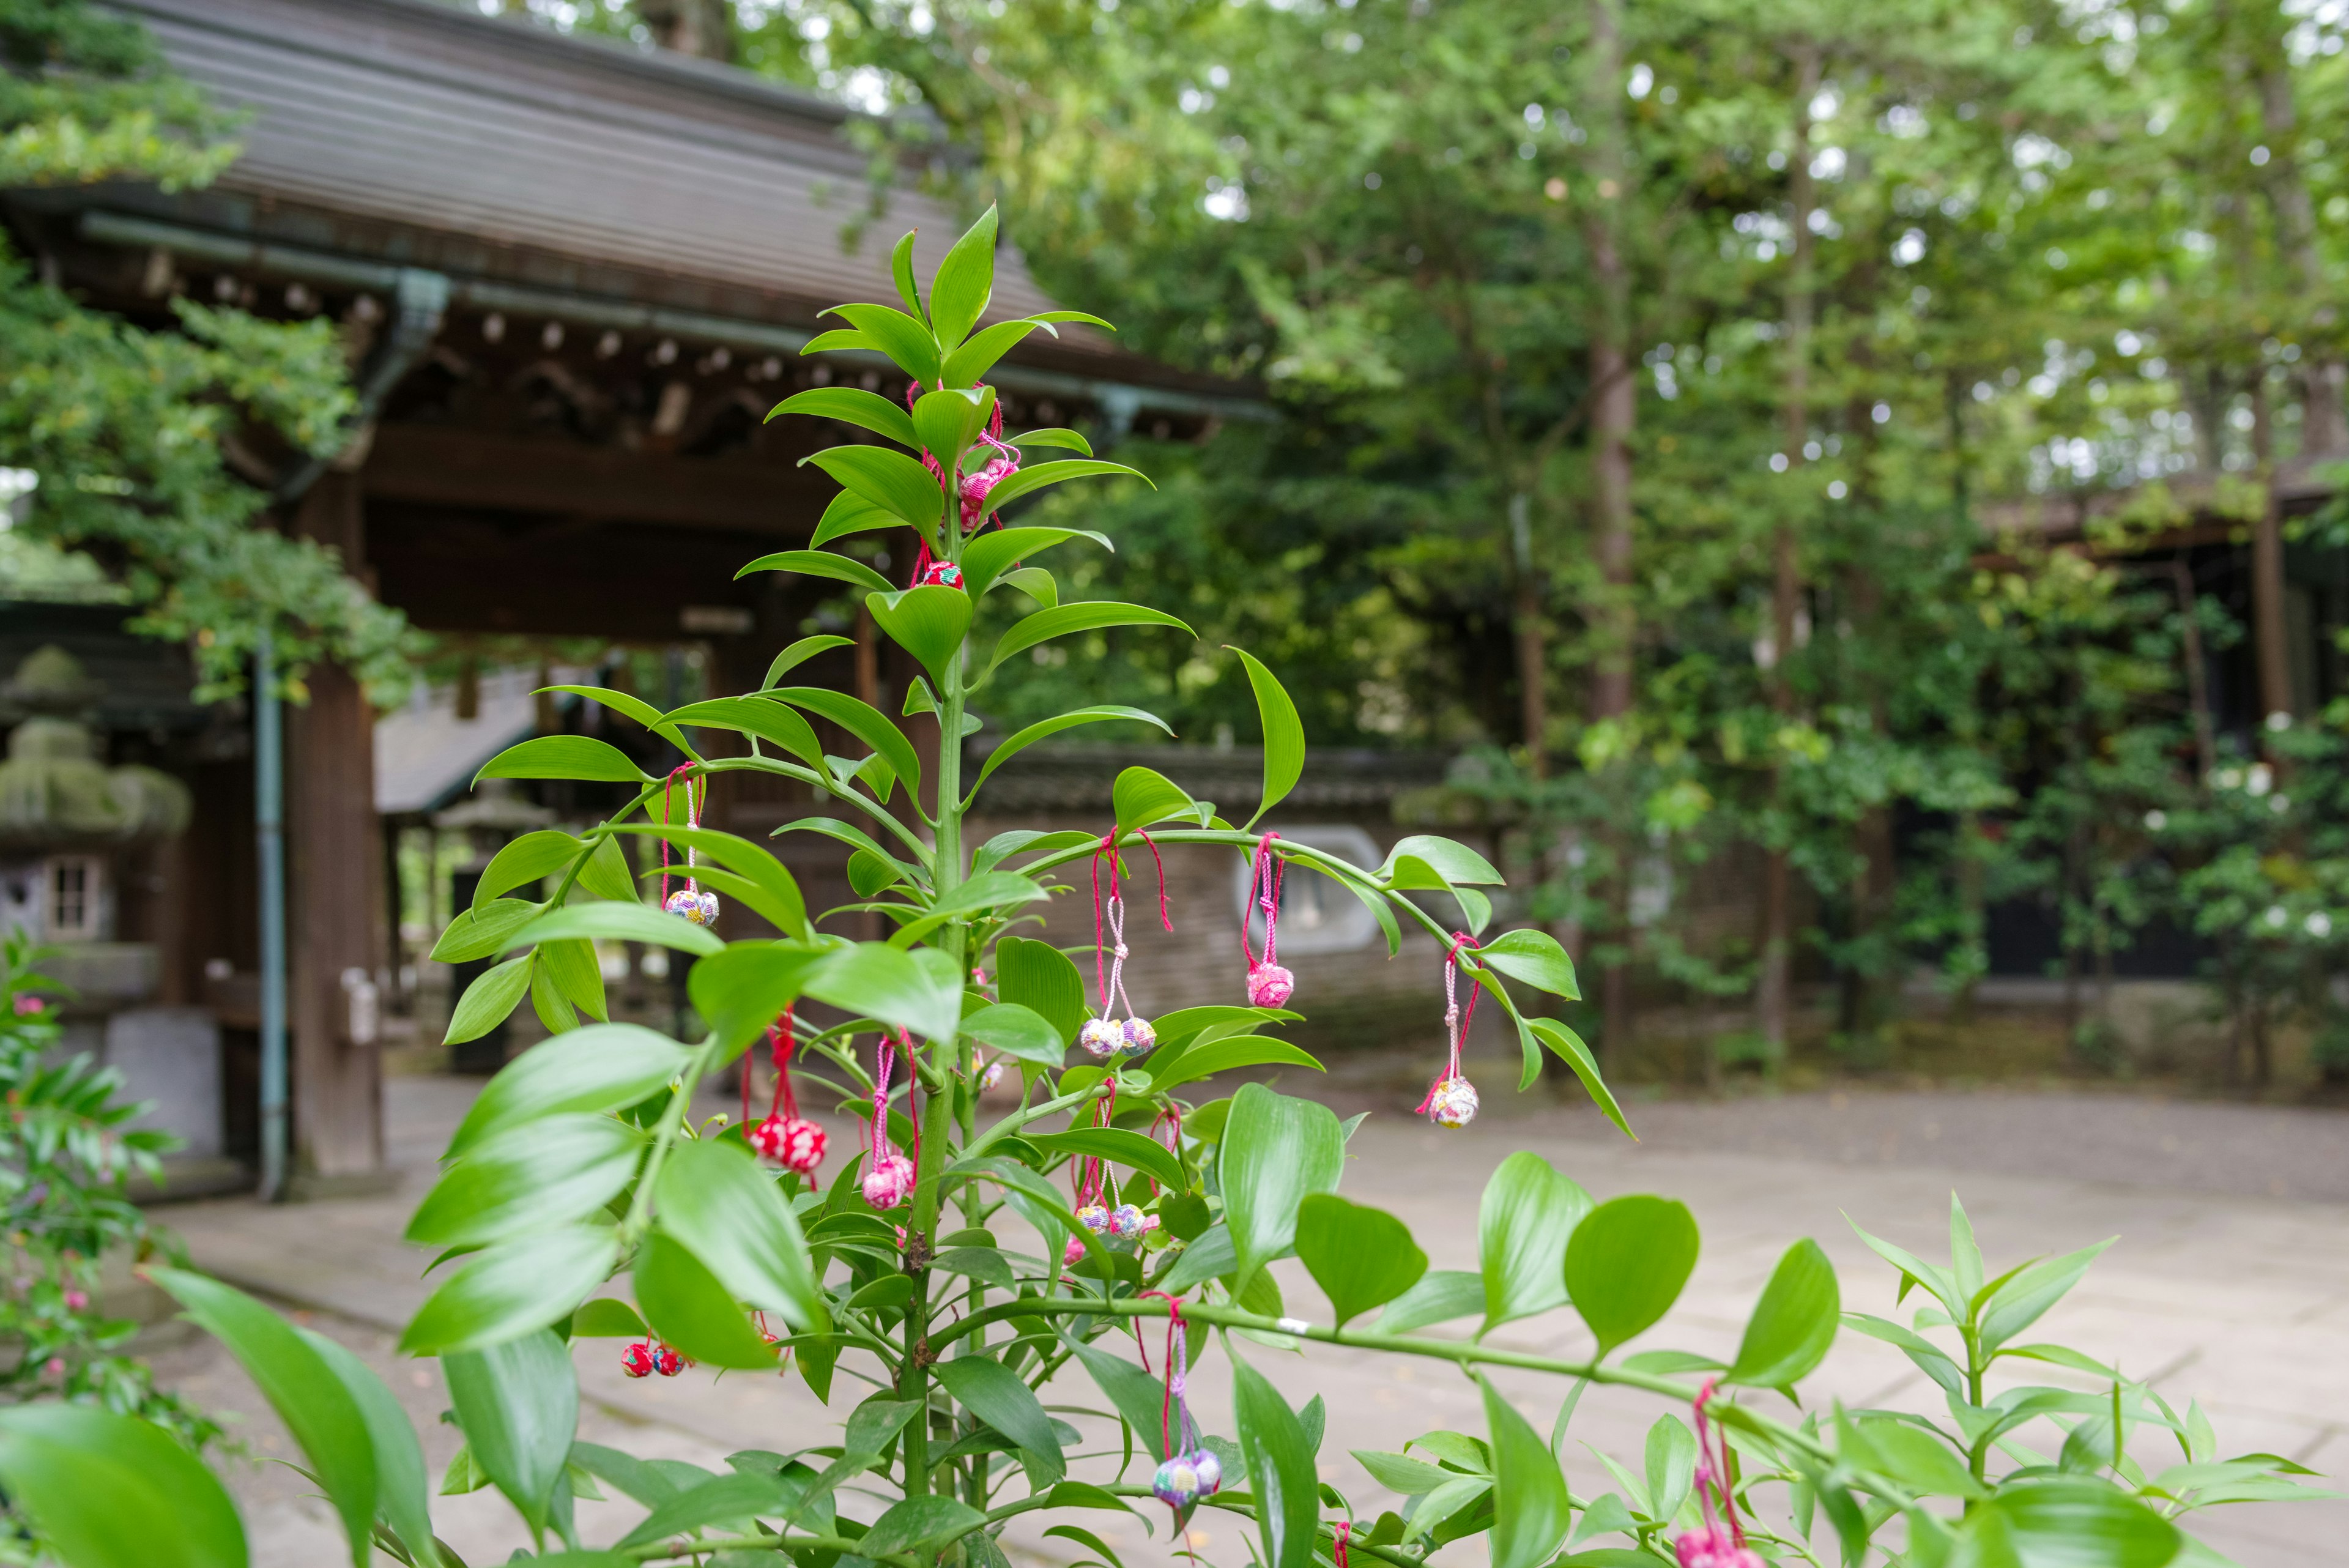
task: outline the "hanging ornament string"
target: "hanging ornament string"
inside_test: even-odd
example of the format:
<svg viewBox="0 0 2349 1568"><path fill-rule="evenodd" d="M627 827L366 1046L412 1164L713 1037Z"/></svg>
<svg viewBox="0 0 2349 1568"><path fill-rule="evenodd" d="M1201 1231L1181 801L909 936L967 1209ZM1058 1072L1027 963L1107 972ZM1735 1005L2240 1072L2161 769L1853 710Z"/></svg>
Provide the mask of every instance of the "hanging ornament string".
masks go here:
<svg viewBox="0 0 2349 1568"><path fill-rule="evenodd" d="M1091 863L1091 876L1096 919L1096 967L1101 1014L1086 1023L1080 1031L1080 1044L1097 1060L1139 1057L1156 1044L1154 1026L1135 1013L1123 982L1123 968L1130 950L1126 943L1120 860L1113 832L1105 835ZM1173 932L1162 857L1147 833L1136 834L1151 850L1157 874L1159 911L1164 929ZM1109 888L1105 901L1101 888L1102 861L1108 864ZM1121 1022L1115 1015L1121 1007L1126 1015Z"/></svg>
<svg viewBox="0 0 2349 1568"><path fill-rule="evenodd" d="M1293 972L1278 963L1278 928L1285 859L1272 851L1272 843L1280 835L1268 831L1260 837L1255 848L1251 867L1250 898L1265 921L1265 948L1260 960L1250 948L1248 929L1252 917L1244 914L1241 933L1244 956L1247 961L1246 990L1250 1006L1275 1008L1284 1007L1295 992Z"/></svg>
<svg viewBox="0 0 2349 1568"><path fill-rule="evenodd" d="M749 1127L750 1063L747 1052L744 1073L744 1116L747 1141L757 1155L794 1172L807 1174L822 1163L828 1139L823 1127L801 1116L790 1076L790 1063L796 1045L792 1008L787 1006L767 1035L776 1076L772 1103L766 1117L755 1127Z"/></svg>
<svg viewBox="0 0 2349 1568"><path fill-rule="evenodd" d="M957 488L961 525L966 535L978 531L990 515L985 503L997 485L1018 471L1021 459L1019 450L1002 441L1003 412L999 400L992 409L988 431L977 440L994 452L978 472L964 475ZM936 584L961 587L962 573L954 563L935 558L926 537L919 545L910 587ZM944 488L949 482L943 464L936 455L924 450L920 461ZM919 381L911 381L905 398L910 412L923 390Z"/></svg>
<svg viewBox="0 0 2349 1568"><path fill-rule="evenodd" d="M684 859L684 886L672 895L669 886L672 848L665 834L661 839L661 899L663 909L699 926L714 925L719 910L717 896L700 888L695 875L696 851L688 840ZM692 772L693 763L680 764L666 777L663 794L663 826L675 825L674 792L680 776L684 781L686 828L698 829L707 799L708 779L706 773L697 780Z"/></svg>
<svg viewBox="0 0 2349 1568"><path fill-rule="evenodd" d="M1349 1541L1351 1526L1350 1521L1340 1521L1333 1526L1333 1568L1349 1568Z"/></svg>
<svg viewBox="0 0 2349 1568"><path fill-rule="evenodd" d="M1180 1160L1181 1151L1182 1114L1179 1104L1169 1098L1151 1124L1149 1134L1153 1140L1160 1143ZM1164 1189L1154 1176L1149 1179L1154 1196Z"/></svg>
<svg viewBox="0 0 2349 1568"><path fill-rule="evenodd" d="M1429 1115L1439 1126L1457 1128L1474 1118L1478 1107L1477 1093L1463 1073L1462 1054L1482 984L1472 978L1466 1008L1464 1012L1456 995L1456 982L1461 971L1459 953L1474 940L1466 932L1454 932L1446 956L1444 981L1446 999L1445 1023L1448 1039L1448 1058L1445 1069L1433 1083L1414 1114Z"/></svg>
<svg viewBox="0 0 2349 1568"><path fill-rule="evenodd" d="M908 1076L907 1114L912 1132L912 1158L893 1148L888 1133L889 1081L901 1044L910 1062L911 1042L901 1030L895 1043L885 1033L878 1045L868 1133L870 1154L862 1189L866 1199L875 1209L886 1210L898 1207L910 1196L916 1184L920 1135L912 1079Z"/></svg>
<svg viewBox="0 0 2349 1568"><path fill-rule="evenodd" d="M1187 1372L1187 1336L1180 1302L1164 1291L1147 1291L1141 1295L1166 1300L1168 1307L1164 1391L1162 1402L1162 1452L1166 1456L1154 1474L1153 1493L1182 1517L1201 1498L1217 1492L1221 1480L1220 1460L1205 1444L1188 1410L1185 1386Z"/></svg>
<svg viewBox="0 0 2349 1568"><path fill-rule="evenodd" d="M1718 1378L1707 1378L1693 1404L1699 1452L1693 1480L1704 1520L1699 1530L1686 1533L1675 1544L1678 1560L1691 1568L1767 1568L1760 1555L1747 1546L1731 1483L1730 1458L1725 1424L1708 1417L1707 1405L1716 1397Z"/></svg>

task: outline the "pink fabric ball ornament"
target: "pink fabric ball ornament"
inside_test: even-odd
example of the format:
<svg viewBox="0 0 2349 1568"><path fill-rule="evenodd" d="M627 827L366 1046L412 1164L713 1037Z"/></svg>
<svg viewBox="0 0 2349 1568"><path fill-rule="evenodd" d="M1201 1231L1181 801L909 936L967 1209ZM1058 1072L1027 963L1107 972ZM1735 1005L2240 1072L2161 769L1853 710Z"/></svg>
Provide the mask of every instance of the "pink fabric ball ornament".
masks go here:
<svg viewBox="0 0 2349 1568"><path fill-rule="evenodd" d="M651 1375L655 1369L654 1354L649 1343L639 1341L625 1346L622 1356L622 1370L630 1378L643 1378Z"/></svg>
<svg viewBox="0 0 2349 1568"><path fill-rule="evenodd" d="M1248 969L1245 991L1250 1006L1276 1009L1284 1007L1294 993L1295 982L1293 972L1285 967L1265 961L1258 961Z"/></svg>
<svg viewBox="0 0 2349 1568"><path fill-rule="evenodd" d="M1434 1125L1450 1129L1461 1128L1473 1121L1480 1106L1479 1096L1472 1083L1463 1075L1444 1079L1436 1085L1429 1098L1427 1112Z"/></svg>
<svg viewBox="0 0 2349 1568"><path fill-rule="evenodd" d="M1479 1109L1479 1096L1462 1070L1462 1053L1478 996L1477 982L1472 981L1468 1004L1464 1012L1457 999L1456 981L1461 970L1458 954L1474 940L1467 933L1455 932L1445 960L1444 977L1446 1003L1444 1019L1448 1043L1447 1067L1434 1080L1416 1110L1440 1127L1454 1130L1470 1124Z"/></svg>
<svg viewBox="0 0 2349 1568"><path fill-rule="evenodd" d="M864 1197L876 1210L887 1210L898 1207L907 1199L916 1184L916 1173L912 1160L901 1154L890 1154L879 1159L863 1179L862 1189Z"/></svg>
<svg viewBox="0 0 2349 1568"><path fill-rule="evenodd" d="M1079 1041L1081 1047L1096 1060L1106 1061L1118 1053L1125 1044L1123 1026L1116 1021L1105 1018L1094 1018L1087 1021L1081 1028Z"/></svg>
<svg viewBox="0 0 2349 1568"><path fill-rule="evenodd" d="M1252 858L1249 900L1255 911L1260 911L1264 921L1265 950L1260 957L1252 950L1247 931L1255 914L1244 909L1241 932L1243 953L1247 961L1245 989L1249 1006L1277 1009L1285 1007L1295 992L1295 978L1291 971L1278 962L1277 945L1284 861L1270 847L1278 834L1268 831L1258 841Z"/></svg>
<svg viewBox="0 0 2349 1568"><path fill-rule="evenodd" d="M687 1363L680 1354L672 1347L663 1345L657 1347L653 1355L655 1370L663 1377L673 1377L678 1376L685 1368Z"/></svg>
<svg viewBox="0 0 2349 1568"><path fill-rule="evenodd" d="M934 559L918 575L916 586L944 586L960 589L964 585L964 576L958 566L950 561Z"/></svg>
<svg viewBox="0 0 2349 1568"><path fill-rule="evenodd" d="M987 512L988 498L999 483L1018 471L1018 462L1008 448L1002 449L977 472L964 476L959 488L961 521L966 531L975 527Z"/></svg>
<svg viewBox="0 0 2349 1568"><path fill-rule="evenodd" d="M802 1175L812 1171L823 1162L828 1140L824 1128L811 1120L781 1114L770 1115L748 1134L748 1142L754 1152L769 1162Z"/></svg>
<svg viewBox="0 0 2349 1568"><path fill-rule="evenodd" d="M1675 1553L1680 1568L1768 1568L1763 1558L1752 1549L1737 1543L1727 1524L1714 1524L1686 1532L1675 1543Z"/></svg>

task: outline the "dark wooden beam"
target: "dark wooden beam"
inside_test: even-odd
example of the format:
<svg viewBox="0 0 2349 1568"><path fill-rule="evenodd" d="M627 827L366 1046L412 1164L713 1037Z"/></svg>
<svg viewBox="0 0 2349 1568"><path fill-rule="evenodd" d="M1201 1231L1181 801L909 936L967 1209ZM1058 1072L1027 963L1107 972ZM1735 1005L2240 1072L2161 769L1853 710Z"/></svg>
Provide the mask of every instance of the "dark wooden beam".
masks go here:
<svg viewBox="0 0 2349 1568"><path fill-rule="evenodd" d="M477 434L460 430L388 422L377 430L359 477L368 498L464 508L753 532L788 537L805 537L838 487L818 471L739 457L697 458Z"/></svg>

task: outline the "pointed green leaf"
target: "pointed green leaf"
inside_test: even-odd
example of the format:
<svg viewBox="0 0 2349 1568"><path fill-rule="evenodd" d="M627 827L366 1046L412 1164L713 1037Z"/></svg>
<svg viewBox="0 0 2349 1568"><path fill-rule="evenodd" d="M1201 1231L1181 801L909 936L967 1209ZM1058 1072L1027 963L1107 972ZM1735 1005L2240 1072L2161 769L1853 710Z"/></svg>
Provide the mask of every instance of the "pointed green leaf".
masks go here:
<svg viewBox="0 0 2349 1568"><path fill-rule="evenodd" d="M661 1225L687 1246L733 1296L782 1315L800 1333L825 1333L831 1327L825 1299L794 1210L771 1176L746 1151L729 1140L701 1139L678 1145L661 1171L656 1194Z"/></svg>
<svg viewBox="0 0 2349 1568"><path fill-rule="evenodd" d="M399 1538L420 1568L437 1568L439 1551L429 1519L428 1477L419 1440L398 1398L350 1349L310 1329L295 1331L350 1394L365 1422L376 1464L378 1512Z"/></svg>
<svg viewBox="0 0 2349 1568"><path fill-rule="evenodd" d="M1313 1568L1319 1511L1319 1483L1314 1450L1298 1417L1276 1388L1253 1367L1235 1357L1233 1365L1233 1410L1250 1488L1254 1495L1266 1568Z"/></svg>
<svg viewBox="0 0 2349 1568"><path fill-rule="evenodd" d="M1050 485L1080 477L1116 475L1131 476L1151 484L1146 476L1126 465L1098 459L1064 459L1054 462L1022 467L998 483L988 494L988 504L992 511Z"/></svg>
<svg viewBox="0 0 2349 1568"><path fill-rule="evenodd" d="M589 737L565 734L537 737L507 748L482 766L473 780L475 784L488 778L547 779L618 782L639 784L650 782L624 753L612 744Z"/></svg>
<svg viewBox="0 0 2349 1568"><path fill-rule="evenodd" d="M844 582L872 592L888 592L893 585L872 567L854 558L818 549L781 551L758 557L737 571L736 579L759 571L781 571Z"/></svg>
<svg viewBox="0 0 2349 1568"><path fill-rule="evenodd" d="M409 1241L431 1248L493 1242L546 1224L577 1221L597 1211L631 1180L646 1144L639 1129L608 1116L575 1114L549 1116L477 1144L442 1177L414 1212L406 1233Z"/></svg>
<svg viewBox="0 0 2349 1568"><path fill-rule="evenodd" d="M886 761L895 775L914 790L923 775L918 757L904 732L878 710L848 694L820 688L791 687L774 689L766 694L838 724Z"/></svg>
<svg viewBox="0 0 2349 1568"><path fill-rule="evenodd" d="M825 449L801 461L820 466L844 488L919 530L936 542L937 525L944 511L945 494L939 482L915 457L890 448L861 445Z"/></svg>
<svg viewBox="0 0 2349 1568"><path fill-rule="evenodd" d="M758 1334L735 1297L686 1245L661 1229L655 1229L638 1254L633 1274L634 1294L645 1318L660 1338L693 1360L722 1367L763 1370L774 1368L780 1352Z"/></svg>
<svg viewBox="0 0 2349 1568"><path fill-rule="evenodd" d="M1484 857L1466 846L1438 836L1410 836L1393 846L1376 875L1400 889L1443 890L1457 886L1496 885L1505 879Z"/></svg>
<svg viewBox="0 0 2349 1568"><path fill-rule="evenodd" d="M639 941L705 956L719 950L724 943L714 932L685 919L647 905L603 900L564 907L542 916L509 937L506 948L528 947L540 942L578 938Z"/></svg>
<svg viewBox="0 0 2349 1568"><path fill-rule="evenodd" d="M962 562L966 588L974 599L983 597L999 576L1016 563L1069 539L1081 537L1098 543L1105 549L1114 549L1107 536L1092 531L1053 527L999 528L977 536L966 544Z"/></svg>
<svg viewBox="0 0 2349 1568"><path fill-rule="evenodd" d="M1122 836L1173 817L1201 815L1197 803L1178 785L1154 770L1138 766L1123 769L1112 786L1112 804L1117 832Z"/></svg>
<svg viewBox="0 0 2349 1568"><path fill-rule="evenodd" d="M36 1403L0 1408L0 1485L39 1531L48 1551L68 1568L247 1568L247 1543L235 1509L219 1480L188 1450L160 1427L84 1403Z"/></svg>
<svg viewBox="0 0 2349 1568"><path fill-rule="evenodd" d="M1063 1047L1073 1043L1089 1013L1083 979L1072 961L1048 943L1008 935L999 940L995 948L997 993L1003 1002L1020 1004L1044 1018L1061 1035Z"/></svg>
<svg viewBox="0 0 2349 1568"><path fill-rule="evenodd" d="M899 592L879 591L867 596L865 603L875 622L891 639L912 654L933 679L944 682L947 667L959 659L972 617L972 599L960 589L941 584L931 584Z"/></svg>
<svg viewBox="0 0 2349 1568"><path fill-rule="evenodd" d="M400 1349L412 1355L444 1355L510 1342L562 1320L606 1279L620 1250L610 1225L562 1226L495 1245L473 1256L429 1299L410 1321L400 1340ZM550 1044L559 1051L578 1034Z"/></svg>
<svg viewBox="0 0 2349 1568"><path fill-rule="evenodd" d="M943 389L926 392L916 400L912 418L920 447L944 465L959 465L964 454L981 430L987 426L996 402L993 389Z"/></svg>
<svg viewBox="0 0 2349 1568"><path fill-rule="evenodd" d="M531 988L533 957L527 952L476 976L453 1009L443 1044L453 1044L479 1038L505 1020Z"/></svg>
<svg viewBox="0 0 2349 1568"><path fill-rule="evenodd" d="M1071 728L1108 721L1137 722L1151 724L1172 736L1172 729L1159 717L1139 709L1116 705L1096 705L1065 712L1022 728L995 747L988 755L973 784L970 797L975 799L978 789L998 767L1029 745Z"/></svg>
<svg viewBox="0 0 2349 1568"><path fill-rule="evenodd" d="M1051 1067L1061 1066L1066 1045L1059 1029L1028 1007L1014 1003L995 1003L966 1015L961 1022L962 1034L1012 1058Z"/></svg>
<svg viewBox="0 0 2349 1568"><path fill-rule="evenodd" d="M1816 1242L1806 1238L1791 1246L1778 1262L1748 1323L1728 1376L1729 1381L1756 1386L1785 1388L1818 1366L1831 1345L1840 1321L1840 1290L1832 1264Z"/></svg>
<svg viewBox="0 0 2349 1568"><path fill-rule="evenodd" d="M1220 1185L1237 1262L1234 1284L1243 1292L1264 1264L1286 1252L1294 1241L1300 1203L1308 1194L1335 1190L1344 1165L1344 1136L1335 1113L1318 1103L1278 1094L1258 1084L1248 1084L1234 1096L1219 1151Z"/></svg>
<svg viewBox="0 0 2349 1568"><path fill-rule="evenodd" d="M1244 1035L1192 1046L1161 1070L1154 1062L1151 1064L1153 1092L1163 1092L1230 1069L1272 1064L1301 1066L1317 1072L1325 1071L1321 1063L1306 1051L1280 1041L1257 1035Z"/></svg>
<svg viewBox="0 0 2349 1568"><path fill-rule="evenodd" d="M1994 1351L2034 1322L2077 1283L2092 1262L2116 1239L2109 1238L2105 1241L2022 1269L1996 1288L1982 1305L1980 1334L1983 1351Z"/></svg>
<svg viewBox="0 0 2349 1568"><path fill-rule="evenodd" d="M526 834L504 845L483 869L471 906L477 914L492 900L516 888L533 885L577 858L587 847L584 841L560 830L545 829Z"/></svg>
<svg viewBox="0 0 2349 1568"><path fill-rule="evenodd" d="M918 230L913 230L904 234L892 249L891 268L893 279L908 313L921 318L926 314L919 299L912 258L913 248Z"/></svg>
<svg viewBox="0 0 2349 1568"><path fill-rule="evenodd" d="M1400 1334L1477 1314L1485 1310L1485 1297L1482 1275L1464 1271L1429 1271L1411 1289L1387 1305L1371 1327L1377 1333Z"/></svg>
<svg viewBox="0 0 2349 1568"><path fill-rule="evenodd" d="M507 937L534 919L544 906L521 899L497 898L481 907L460 911L451 920L428 956L434 961L453 964L488 957L503 950Z"/></svg>
<svg viewBox="0 0 2349 1568"><path fill-rule="evenodd" d="M1295 1243L1298 1255L1331 1303L1339 1328L1353 1317L1402 1295L1427 1272L1427 1259L1402 1221L1381 1210L1356 1205L1333 1194L1312 1194L1300 1202Z"/></svg>
<svg viewBox="0 0 2349 1568"><path fill-rule="evenodd" d="M1571 1029L1552 1020L1537 1018L1526 1021L1526 1028L1571 1068L1594 1103L1621 1132L1637 1140L1587 1044Z"/></svg>
<svg viewBox="0 0 2349 1568"><path fill-rule="evenodd" d="M991 296L998 215L992 205L951 246L933 279L930 298L930 317L938 342L950 350L964 340L984 312Z"/></svg>
<svg viewBox="0 0 2349 1568"><path fill-rule="evenodd" d="M1061 1443L1052 1431L1051 1420L1022 1378L999 1362L978 1355L966 1355L936 1363L932 1373L956 1401L1034 1458L1048 1485L1065 1477L1065 1462Z"/></svg>
<svg viewBox="0 0 2349 1568"><path fill-rule="evenodd" d="M1295 787L1303 772L1306 745L1302 726L1294 704L1272 672L1249 652L1234 648L1242 661L1257 704L1262 729L1264 781L1260 805L1246 826L1251 828Z"/></svg>
<svg viewBox="0 0 2349 1568"><path fill-rule="evenodd" d="M534 1528L543 1531L576 1431L580 1393L567 1345L550 1330L543 1330L481 1350L442 1353L442 1371L471 1459Z"/></svg>
<svg viewBox="0 0 2349 1568"><path fill-rule="evenodd" d="M1570 1235L1593 1205L1587 1192L1531 1151L1519 1151L1505 1159L1489 1180L1481 1199L1479 1220L1481 1270L1485 1292L1485 1333L1505 1323L1563 1304L1568 1301L1563 1262Z"/></svg>
<svg viewBox="0 0 2349 1568"><path fill-rule="evenodd" d="M995 324L976 332L947 357L944 365L945 380L949 387L971 386L1009 352L1042 325L1031 317Z"/></svg>
<svg viewBox="0 0 2349 1568"><path fill-rule="evenodd" d="M609 1023L583 1028L562 1040L535 1045L504 1066L480 1093L452 1137L444 1158L453 1157L509 1128L543 1116L566 1112L603 1114L635 1105L672 1081L688 1063L689 1053L673 1042L636 1023Z"/></svg>
<svg viewBox="0 0 2349 1568"><path fill-rule="evenodd" d="M1675 1303L1696 1263L1700 1245L1697 1223L1682 1203L1653 1196L1635 1195L1611 1199L1587 1213L1574 1228L1565 1255L1565 1282L1571 1302L1596 1335L1601 1357L1653 1324Z"/></svg>
<svg viewBox="0 0 2349 1568"><path fill-rule="evenodd" d="M1482 1392L1492 1444L1495 1480L1491 1562L1494 1568L1535 1568L1547 1561L1564 1541L1571 1521L1568 1493L1563 1472L1547 1443L1524 1418L1480 1374L1476 1379Z"/></svg>
<svg viewBox="0 0 2349 1568"><path fill-rule="evenodd" d="M1049 1152L1080 1158L1092 1157L1112 1161L1150 1176L1166 1188L1179 1191L1190 1187L1178 1158L1164 1145L1140 1133L1119 1127L1079 1127L1058 1133L1021 1132L1024 1140Z"/></svg>
<svg viewBox="0 0 2349 1568"><path fill-rule="evenodd" d="M833 497L821 515L809 545L818 549L838 538L862 533L907 526L906 521L894 511L851 490L843 490ZM766 684L773 684L772 676Z"/></svg>
<svg viewBox="0 0 2349 1568"><path fill-rule="evenodd" d="M798 414L845 422L874 431L911 449L920 444L912 421L903 407L874 392L842 385L803 390L775 405L765 417L768 422L784 414Z"/></svg>
<svg viewBox="0 0 2349 1568"><path fill-rule="evenodd" d="M856 332L916 380L934 387L939 380L939 350L928 327L913 316L881 304L853 303L833 307L822 314L836 315L851 322ZM934 295L931 304L934 317L936 312L937 302Z"/></svg>
<svg viewBox="0 0 2349 1568"><path fill-rule="evenodd" d="M1504 974L1569 1000L1580 1000L1572 961L1557 940L1546 932L1529 928L1503 933L1472 953L1478 961Z"/></svg>
<svg viewBox="0 0 2349 1568"><path fill-rule="evenodd" d="M1179 618L1144 607L1102 601L1063 605L1034 613L1015 623L999 641L988 665L988 673L1012 657L1059 637L1089 630L1124 626L1154 626L1170 628L1195 636L1191 628Z"/></svg>
<svg viewBox="0 0 2349 1568"><path fill-rule="evenodd" d="M771 664L761 683L761 690L771 688L790 670L809 659L830 649L853 646L853 639L835 635L819 635L798 639L784 649Z"/></svg>

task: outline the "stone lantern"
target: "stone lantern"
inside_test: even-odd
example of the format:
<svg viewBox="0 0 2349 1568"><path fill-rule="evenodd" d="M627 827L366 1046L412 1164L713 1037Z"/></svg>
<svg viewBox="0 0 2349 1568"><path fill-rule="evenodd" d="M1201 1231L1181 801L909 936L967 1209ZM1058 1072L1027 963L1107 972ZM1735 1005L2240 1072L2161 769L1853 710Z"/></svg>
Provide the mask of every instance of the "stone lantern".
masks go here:
<svg viewBox="0 0 2349 1568"><path fill-rule="evenodd" d="M104 691L64 649L50 645L31 653L0 689L0 718L16 720L0 768L0 926L58 950L42 967L76 993L62 1003L67 1050L90 1054L124 1071L131 1096L158 1101L153 1121L186 1137L191 1157L217 1156L221 1146L221 1072L217 1024L202 1009L147 1007L160 985L161 955L155 944L116 940L117 890L135 857L186 830L192 810L189 792L177 779L152 768L106 764L104 735L89 720Z"/></svg>

